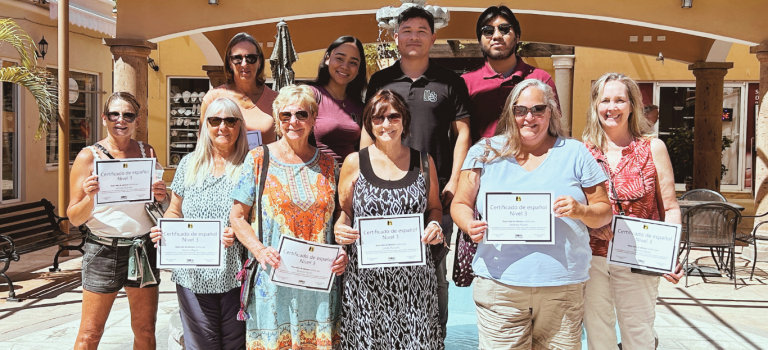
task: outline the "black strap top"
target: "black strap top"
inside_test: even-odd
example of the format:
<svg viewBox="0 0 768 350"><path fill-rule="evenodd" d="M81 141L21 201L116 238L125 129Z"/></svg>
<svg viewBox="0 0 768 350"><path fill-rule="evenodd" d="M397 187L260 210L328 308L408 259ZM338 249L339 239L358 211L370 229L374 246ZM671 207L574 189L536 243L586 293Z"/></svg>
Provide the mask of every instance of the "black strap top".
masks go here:
<svg viewBox="0 0 768 350"><path fill-rule="evenodd" d="M403 178L390 181L379 178L372 169L369 152L367 147L359 151L360 172L366 179L369 182L375 186L382 188L394 189L407 187L416 181L421 172L420 163L420 153L412 148L410 150L410 159L409 170Z"/></svg>

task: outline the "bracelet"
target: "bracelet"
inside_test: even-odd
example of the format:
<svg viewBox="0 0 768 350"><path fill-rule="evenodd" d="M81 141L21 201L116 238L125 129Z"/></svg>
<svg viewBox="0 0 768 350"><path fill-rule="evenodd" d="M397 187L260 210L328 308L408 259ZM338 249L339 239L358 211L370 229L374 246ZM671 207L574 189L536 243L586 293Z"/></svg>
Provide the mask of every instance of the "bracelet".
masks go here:
<svg viewBox="0 0 768 350"><path fill-rule="evenodd" d="M440 223L435 220L433 220L428 223L427 227L432 224L436 224L441 231L442 229L442 225L441 227Z"/></svg>

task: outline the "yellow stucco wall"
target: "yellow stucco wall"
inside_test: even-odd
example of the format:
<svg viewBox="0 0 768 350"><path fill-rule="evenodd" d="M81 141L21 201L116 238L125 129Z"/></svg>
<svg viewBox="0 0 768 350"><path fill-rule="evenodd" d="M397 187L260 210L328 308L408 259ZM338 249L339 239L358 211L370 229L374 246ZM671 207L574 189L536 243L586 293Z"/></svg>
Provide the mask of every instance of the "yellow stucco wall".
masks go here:
<svg viewBox="0 0 768 350"><path fill-rule="evenodd" d="M37 130L39 113L34 98L27 90L22 88L20 98L20 155L19 159L21 199L25 202L36 201L46 198L56 205L58 198L58 167L46 169L46 140L35 141L34 137ZM72 25L70 29L70 70L99 75L99 91L112 92L112 57L108 47L101 44L104 34ZM0 8L0 17L27 18L15 21L37 43L44 35L49 44L49 48L44 60L38 60L38 65L56 68L58 53L56 21L42 15L9 6ZM12 61L19 60L16 52L10 44L5 43L0 46L0 59ZM99 107L106 96L99 93Z"/></svg>

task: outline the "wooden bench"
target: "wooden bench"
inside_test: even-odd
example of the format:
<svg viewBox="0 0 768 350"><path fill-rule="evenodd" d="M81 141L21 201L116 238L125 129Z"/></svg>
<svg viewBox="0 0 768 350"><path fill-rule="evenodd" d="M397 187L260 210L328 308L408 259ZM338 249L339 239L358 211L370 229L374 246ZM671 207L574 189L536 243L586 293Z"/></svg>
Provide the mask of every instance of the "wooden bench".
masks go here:
<svg viewBox="0 0 768 350"><path fill-rule="evenodd" d="M62 232L59 224L67 218L62 218L57 215L51 202L43 198L41 201L0 208L0 263L4 262L4 266L0 269L0 277L5 278L9 287L9 295L6 301L20 301L16 297L12 281L5 273L8 269L11 261L20 261L20 255L58 245L60 246L54 258L53 266L49 271L54 272L60 271L58 267L58 259L63 250L76 250L84 253L83 248L87 231L82 225L77 233ZM80 244L76 246L65 245L68 241L80 239Z"/></svg>

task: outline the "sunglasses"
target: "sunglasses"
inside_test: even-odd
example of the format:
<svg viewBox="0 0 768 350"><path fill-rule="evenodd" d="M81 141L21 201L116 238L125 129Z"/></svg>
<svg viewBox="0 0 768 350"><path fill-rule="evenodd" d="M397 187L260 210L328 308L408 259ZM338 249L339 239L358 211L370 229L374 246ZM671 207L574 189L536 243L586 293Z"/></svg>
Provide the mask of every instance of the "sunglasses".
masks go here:
<svg viewBox="0 0 768 350"><path fill-rule="evenodd" d="M209 125L212 127L218 127L222 122L223 121L226 127L234 127L238 121L238 119L234 117L221 118L219 117L209 117L207 120Z"/></svg>
<svg viewBox="0 0 768 350"><path fill-rule="evenodd" d="M515 105L513 107L513 112L514 116L519 117L525 117L530 112L534 116L543 116L548 106L543 104L541 105L536 105L529 108L525 106Z"/></svg>
<svg viewBox="0 0 768 350"><path fill-rule="evenodd" d="M260 56L257 54L249 54L244 56L242 55L234 55L230 56L230 60L233 64L237 65L241 65L241 64L244 58L247 64L255 64Z"/></svg>
<svg viewBox="0 0 768 350"><path fill-rule="evenodd" d="M495 27L491 25L486 25L482 27L481 28L481 33L485 36L490 37L494 35L496 28L502 35L506 35L509 34L512 29L512 25L508 23L503 23Z"/></svg>
<svg viewBox="0 0 768 350"><path fill-rule="evenodd" d="M372 118L373 123L377 125L383 123L385 119L389 120L390 125L391 124L400 122L402 118L402 115L398 113L393 113L386 116L379 116Z"/></svg>
<svg viewBox="0 0 768 350"><path fill-rule="evenodd" d="M279 115L279 120L282 122L290 122L292 116L295 116L298 121L304 121L308 119L309 115L308 111L303 111L299 110L301 111L296 111L295 113L287 112L280 112Z"/></svg>
<svg viewBox="0 0 768 350"><path fill-rule="evenodd" d="M122 114L118 112L108 112L107 115L107 119L111 122L117 122L121 116L123 120L128 123L133 123L137 117L137 114L129 112L124 113Z"/></svg>

